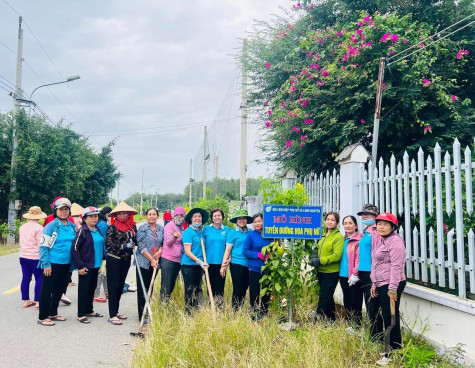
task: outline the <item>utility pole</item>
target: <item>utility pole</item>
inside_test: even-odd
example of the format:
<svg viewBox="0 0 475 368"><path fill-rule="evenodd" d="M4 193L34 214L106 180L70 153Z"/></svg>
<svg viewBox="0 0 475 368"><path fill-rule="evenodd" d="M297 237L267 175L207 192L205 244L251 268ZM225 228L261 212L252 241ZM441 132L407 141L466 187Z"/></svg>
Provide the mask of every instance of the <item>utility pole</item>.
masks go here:
<svg viewBox="0 0 475 368"><path fill-rule="evenodd" d="M207 165L207 128L205 125L204 130L204 154L203 173L203 198L206 199L206 195L207 177L206 179Z"/></svg>
<svg viewBox="0 0 475 368"><path fill-rule="evenodd" d="M192 186L194 179L193 181L192 174L192 159L190 159L190 170L189 187L189 206L191 209L192 201Z"/></svg>
<svg viewBox="0 0 475 368"><path fill-rule="evenodd" d="M8 221L9 233L7 239L7 244L15 244L15 221L17 213L16 212L18 208L15 206L16 187L15 168L16 154L18 147L17 129L20 110L20 99L22 95L21 85L22 79L22 60L23 38L23 31L21 27L22 17L19 18L18 41L16 67L16 78L15 91L13 96L14 100L14 119L12 137L13 140L11 162L11 171L10 190L8 212Z"/></svg>
<svg viewBox="0 0 475 368"><path fill-rule="evenodd" d="M156 185L155 201L155 206L158 210L158 189Z"/></svg>
<svg viewBox="0 0 475 368"><path fill-rule="evenodd" d="M119 192L120 186L120 171L119 173L119 177L117 183L117 206L119 203L119 198L120 190Z"/></svg>
<svg viewBox="0 0 475 368"><path fill-rule="evenodd" d="M143 200L143 193L144 189L143 182L144 174L144 170L142 167L142 182L141 189L140 206L140 214L142 217Z"/></svg>
<svg viewBox="0 0 475 368"><path fill-rule="evenodd" d="M244 200L244 197L247 191L246 182L246 166L247 130L247 73L246 69L247 49L247 40L246 37L243 41L243 51L242 74L242 91L241 114L241 136L240 159L240 200Z"/></svg>
<svg viewBox="0 0 475 368"><path fill-rule="evenodd" d="M214 180L213 191L214 197L215 199L218 194L218 156L214 156L214 172L215 170Z"/></svg>
<svg viewBox="0 0 475 368"><path fill-rule="evenodd" d="M374 122L373 132L372 149L372 154L371 158L373 165L376 165L377 161L378 140L379 132L379 127L381 107L382 94L383 90L384 72L386 61L386 57L381 57L379 63L379 68L377 88L377 92L375 105Z"/></svg>

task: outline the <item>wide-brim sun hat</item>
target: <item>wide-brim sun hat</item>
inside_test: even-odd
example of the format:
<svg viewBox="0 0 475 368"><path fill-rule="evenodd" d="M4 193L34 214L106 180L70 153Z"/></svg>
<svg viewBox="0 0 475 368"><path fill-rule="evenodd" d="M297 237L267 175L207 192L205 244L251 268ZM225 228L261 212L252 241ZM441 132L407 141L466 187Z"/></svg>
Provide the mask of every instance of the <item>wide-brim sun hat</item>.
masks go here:
<svg viewBox="0 0 475 368"><path fill-rule="evenodd" d="M196 213L201 213L202 217L202 224L204 224L208 222L209 216L208 212L203 209L199 208L192 208L188 213L185 218L185 222L189 225L193 224L192 223L192 216Z"/></svg>
<svg viewBox="0 0 475 368"><path fill-rule="evenodd" d="M46 213L42 212L41 208L38 206L32 206L27 213L23 214L23 217L30 220L36 220L43 219L47 217Z"/></svg>
<svg viewBox="0 0 475 368"><path fill-rule="evenodd" d="M378 207L372 204L365 204L364 206L363 204L362 210L357 213L358 216L361 216L365 214L371 214L377 216L379 215L379 212Z"/></svg>
<svg viewBox="0 0 475 368"><path fill-rule="evenodd" d="M235 212L234 217L229 220L232 223L237 223L238 218L243 218L243 217L247 219L247 223L249 224L253 222L253 218L252 217L248 215L248 211L245 209L240 209Z"/></svg>
<svg viewBox="0 0 475 368"><path fill-rule="evenodd" d="M110 215L120 212L133 212L131 213L136 214L138 213L135 209L124 202L120 202L110 213Z"/></svg>
<svg viewBox="0 0 475 368"><path fill-rule="evenodd" d="M76 203L73 203L71 207L71 216L80 216L84 210L84 208L80 205Z"/></svg>

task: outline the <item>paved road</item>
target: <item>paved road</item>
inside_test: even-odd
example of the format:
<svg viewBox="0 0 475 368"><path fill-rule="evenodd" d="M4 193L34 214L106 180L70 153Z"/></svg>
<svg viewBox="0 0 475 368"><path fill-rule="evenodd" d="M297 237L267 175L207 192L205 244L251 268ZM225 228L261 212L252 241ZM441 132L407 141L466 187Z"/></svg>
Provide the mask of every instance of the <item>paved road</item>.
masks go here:
<svg viewBox="0 0 475 368"><path fill-rule="evenodd" d="M120 312L129 317L122 326L113 326L107 322L108 311L106 303L94 303L95 311L105 314L103 318L92 318L89 325L82 324L76 321L77 305L77 286L69 287L67 294L72 299L72 305L66 306L60 303L59 314L67 318L66 322L56 322L56 326L48 327L37 325L38 311L33 307L23 309L19 287L21 279L21 271L18 259L19 253L0 257L0 367L76 367L129 367L135 338L129 334L133 331L137 331L139 325L137 313L136 292L129 292L122 295ZM127 280L135 282L135 267L131 266ZM77 270L73 274L73 280L77 283ZM33 298L33 281L31 285L30 298Z"/></svg>

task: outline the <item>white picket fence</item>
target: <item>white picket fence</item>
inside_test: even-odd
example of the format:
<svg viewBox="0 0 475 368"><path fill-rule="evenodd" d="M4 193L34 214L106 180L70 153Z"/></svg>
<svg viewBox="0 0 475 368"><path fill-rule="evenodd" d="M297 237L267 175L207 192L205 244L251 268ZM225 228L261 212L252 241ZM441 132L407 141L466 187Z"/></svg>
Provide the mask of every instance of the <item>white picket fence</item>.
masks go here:
<svg viewBox="0 0 475 368"><path fill-rule="evenodd" d="M426 157L422 149L418 150L417 160L410 161L407 151L403 157L403 161L396 164L395 156L391 158L388 166L381 158L376 166L371 162L360 165L360 178L356 192L359 198L360 208L366 203L376 204L381 212L390 212L404 219L399 231L406 243L406 273L409 278L446 288L457 290L459 298L466 298L467 284L468 278L470 293L475 294L475 253L473 203L473 188L475 164L472 160L470 148L466 146L462 160L460 142L455 138L452 155L446 151L442 161L441 147L436 143L433 154ZM324 212L340 209L340 187L339 176L335 169L332 174L311 175L303 179L302 183L309 192L308 205L321 205ZM444 228L444 211L448 219L455 217L455 227L450 229ZM348 192L341 195L352 196L355 192ZM420 226L414 225L416 219Z"/></svg>

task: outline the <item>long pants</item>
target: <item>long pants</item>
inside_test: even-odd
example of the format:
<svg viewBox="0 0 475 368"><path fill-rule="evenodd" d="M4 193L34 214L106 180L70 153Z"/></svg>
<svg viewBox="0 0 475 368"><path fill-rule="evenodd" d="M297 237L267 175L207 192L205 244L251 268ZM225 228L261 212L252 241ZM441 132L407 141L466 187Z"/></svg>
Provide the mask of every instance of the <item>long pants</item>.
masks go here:
<svg viewBox="0 0 475 368"><path fill-rule="evenodd" d="M232 304L234 312L235 311L242 307L247 290L249 286L249 271L248 267L243 266L239 264L230 263L230 269L233 287L232 300Z"/></svg>
<svg viewBox="0 0 475 368"><path fill-rule="evenodd" d="M52 271L50 277L43 277L42 282L39 301L39 320L43 320L49 318L49 317L58 315L58 305L64 289L67 285L69 281L69 272L70 264L56 264L52 263L51 266Z"/></svg>
<svg viewBox="0 0 475 368"><path fill-rule="evenodd" d="M119 312L119 306L121 298L126 277L129 270L131 261L130 258L125 258L118 259L108 255L106 265L106 270L107 280L109 295L108 305L109 309L109 314L110 318L116 317Z"/></svg>
<svg viewBox="0 0 475 368"><path fill-rule="evenodd" d="M339 272L327 273L318 272L317 275L320 286L320 292L319 299L316 312L317 312L317 315L328 318L332 321L336 321L335 314L335 305L333 297L335 290L339 280Z"/></svg>
<svg viewBox="0 0 475 368"><path fill-rule="evenodd" d="M359 271L360 282L359 283L363 292L366 309L366 313L370 321L374 321L376 312L374 310L373 299L371 295L372 282L370 277L371 271Z"/></svg>
<svg viewBox="0 0 475 368"><path fill-rule="evenodd" d="M260 280L263 275L261 272L257 272L249 270L249 289L250 299L251 313L255 316L257 315L262 316L267 314L268 310L268 306L270 299L270 295L268 294L264 295L261 299L260 294Z"/></svg>
<svg viewBox="0 0 475 368"><path fill-rule="evenodd" d="M136 269L137 291L137 297L138 315L139 321L141 320L145 305L146 305L145 298L145 294L147 294L151 283L152 282L152 284L155 280L152 281L153 269L150 265L149 269L145 269L138 266L137 263ZM142 287L139 276L139 272L141 272L144 284L145 290Z"/></svg>
<svg viewBox="0 0 475 368"><path fill-rule="evenodd" d="M69 271L68 280L68 281L65 285L63 289L63 294L66 294L69 283L73 282L72 281L72 271Z"/></svg>
<svg viewBox="0 0 475 368"><path fill-rule="evenodd" d="M212 292L213 292L213 296L215 300L218 305L223 305L224 299L225 277L223 278L220 274L221 264L210 264L208 270Z"/></svg>
<svg viewBox="0 0 475 368"><path fill-rule="evenodd" d="M106 296L108 295L107 280L106 276L99 272L98 274L97 285L97 286L94 293L94 297L100 297L101 285L103 289Z"/></svg>
<svg viewBox="0 0 475 368"><path fill-rule="evenodd" d="M77 317L83 317L94 312L93 306L93 302L94 294L97 284L99 268L93 268L88 271L85 275L78 274L78 310Z"/></svg>
<svg viewBox="0 0 475 368"><path fill-rule="evenodd" d="M168 302L176 284L176 280L178 276L180 269L180 263L178 262L171 261L162 257L160 259L161 279L160 301L164 302Z"/></svg>
<svg viewBox="0 0 475 368"><path fill-rule="evenodd" d="M200 266L186 265L182 265L181 270L183 277L185 289L185 311L189 314L200 305L201 300L202 288L202 279L203 271Z"/></svg>
<svg viewBox="0 0 475 368"><path fill-rule="evenodd" d="M362 314L363 291L359 282L352 286L349 286L348 281L348 277L340 277L339 280L343 293L343 298L344 306L346 313L346 317L349 322L357 326L361 326Z"/></svg>
<svg viewBox="0 0 475 368"><path fill-rule="evenodd" d="M38 260L29 259L20 257L19 259L22 270L21 292L23 301L30 300L29 294L30 284L33 274L35 278L34 299L35 303L39 301L41 287L43 274L43 270L37 267L39 262Z"/></svg>
<svg viewBox="0 0 475 368"><path fill-rule="evenodd" d="M375 321L371 327L371 337L373 341L383 341L383 326L385 330L391 325L390 300L388 295L388 284L378 287L377 286L378 297L373 298L374 306L376 312ZM392 349L400 349L402 345L400 322L399 308L401 295L406 285L406 281L401 281L397 290L397 300L395 304L395 313L396 311L395 325L392 329L390 335L390 345Z"/></svg>

